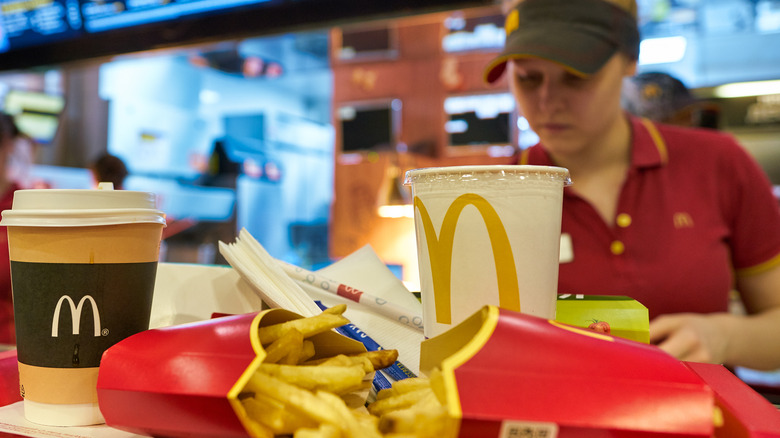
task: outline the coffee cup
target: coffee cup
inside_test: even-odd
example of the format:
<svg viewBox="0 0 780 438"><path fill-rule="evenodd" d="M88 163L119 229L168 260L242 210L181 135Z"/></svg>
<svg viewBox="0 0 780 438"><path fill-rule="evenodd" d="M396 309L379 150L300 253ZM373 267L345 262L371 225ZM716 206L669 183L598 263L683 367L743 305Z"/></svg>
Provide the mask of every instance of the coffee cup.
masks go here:
<svg viewBox="0 0 780 438"><path fill-rule="evenodd" d="M154 193L114 190L110 184L103 183L95 190L19 190L14 193L12 209L3 211L0 225L7 226L15 318L21 395L24 399L24 417L37 425L78 426L104 423L98 404L96 386L101 355L106 349L124 338L149 328L149 323L162 230L165 225L165 214L157 209Z"/></svg>

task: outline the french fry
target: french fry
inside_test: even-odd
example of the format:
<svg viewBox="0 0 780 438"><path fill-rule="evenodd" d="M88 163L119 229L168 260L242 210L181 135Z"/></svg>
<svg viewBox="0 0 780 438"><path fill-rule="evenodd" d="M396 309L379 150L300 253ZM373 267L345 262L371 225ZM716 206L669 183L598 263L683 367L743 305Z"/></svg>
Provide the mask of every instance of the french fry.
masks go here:
<svg viewBox="0 0 780 438"><path fill-rule="evenodd" d="M349 366L354 363L349 357L343 354L339 354L334 356L312 360L307 361L301 365L310 366Z"/></svg>
<svg viewBox="0 0 780 438"><path fill-rule="evenodd" d="M269 429L275 434L290 434L301 428L308 428L317 427L317 423L306 417L294 414L285 408L285 405L275 400L270 399L261 395L256 395L243 401L243 405L249 417Z"/></svg>
<svg viewBox="0 0 780 438"><path fill-rule="evenodd" d="M335 426L331 424L322 424L316 429L308 428L300 429L294 433L294 438L341 438L341 431Z"/></svg>
<svg viewBox="0 0 780 438"><path fill-rule="evenodd" d="M398 359L398 351L393 348L388 350L378 350L346 355L338 355L328 358L324 358L305 362L306 365L336 364L332 361L339 361L345 364L349 361L361 363L367 360L371 363L371 367L370 371L366 368L368 372L374 371L386 368L393 364Z"/></svg>
<svg viewBox="0 0 780 438"><path fill-rule="evenodd" d="M353 409L351 412L357 421L361 432L361 436L370 437L380 437L383 435L379 431L379 418L371 415L364 409L361 410Z"/></svg>
<svg viewBox="0 0 780 438"><path fill-rule="evenodd" d="M454 430L451 419L434 392L443 383L425 378L412 378L394 382L393 387L379 392L376 401L365 407L365 397L357 391L369 388L372 373L392 365L398 358L398 350L382 350L351 354L339 354L312 360L316 355L315 346L310 337L350 322L343 315L347 305L338 305L323 311L320 315L293 320L260 328L258 334L267 355L244 387L242 394L242 406L247 416L247 430L253 438L291 437L298 438L451 438L447 433Z"/></svg>
<svg viewBox="0 0 780 438"><path fill-rule="evenodd" d="M304 341L303 334L299 331L295 329L291 329L284 334L265 348L266 356L263 363L276 363L285 358L290 356L295 350L302 351L302 345ZM300 353L297 353L296 358L300 357Z"/></svg>
<svg viewBox="0 0 780 438"><path fill-rule="evenodd" d="M332 357L309 361L305 362L304 365L325 366L347 366L360 365L366 374L370 373L375 371L373 364L368 357L362 356L349 356L341 354Z"/></svg>
<svg viewBox="0 0 780 438"><path fill-rule="evenodd" d="M250 436L254 438L274 438L274 432L269 428L255 419L253 415L249 414L246 408L246 405L242 403L246 400L242 400L241 408L244 410L245 416L245 420L243 423L246 429Z"/></svg>
<svg viewBox="0 0 780 438"><path fill-rule="evenodd" d="M347 408L342 399L332 393L325 391L317 391L316 396L325 403L332 407L337 416L335 419L339 424L344 436L347 438L368 438L370 437L362 435L360 426L357 420L353 415L351 411Z"/></svg>
<svg viewBox="0 0 780 438"><path fill-rule="evenodd" d="M380 417L379 429L384 433L414 433L417 423L417 415L413 409L407 408L386 413Z"/></svg>
<svg viewBox="0 0 780 438"><path fill-rule="evenodd" d="M281 361L282 364L289 365L297 365L300 361L302 356L303 350L303 340L301 337L301 342L294 345L289 352Z"/></svg>
<svg viewBox="0 0 780 438"><path fill-rule="evenodd" d="M347 366L329 366L325 365L315 366L296 366L273 364L260 364L259 371L280 379L286 382L311 391L322 390L340 394L352 391L360 387L366 374L359 364Z"/></svg>
<svg viewBox="0 0 780 438"><path fill-rule="evenodd" d="M290 330L295 329L301 332L305 339L318 334L349 323L349 320L341 315L326 313L322 313L312 317L296 319L276 324L263 327L259 329L259 340L262 345L268 345L278 339Z"/></svg>
<svg viewBox="0 0 780 438"><path fill-rule="evenodd" d="M457 435L458 425L458 420L450 416L446 407L437 396L436 388L443 385L442 375L437 369L430 372L431 378L412 378L394 382L392 388L381 391L377 396L377 401L368 406L368 411L379 418L378 428L385 438L451 438Z"/></svg>
<svg viewBox="0 0 780 438"><path fill-rule="evenodd" d="M282 403L288 408L295 412L306 416L317 423L332 423L336 415L332 408L320 400L311 392L277 378L261 372L256 372L250 378L245 388L246 391L260 393L277 401Z"/></svg>
<svg viewBox="0 0 780 438"><path fill-rule="evenodd" d="M396 393L401 394L409 392L420 389L431 388L431 382L429 379L418 377L413 378L408 378L403 380L397 381L393 383L392 388Z"/></svg>
<svg viewBox="0 0 780 438"><path fill-rule="evenodd" d="M366 374L372 373L376 370L373 364L368 357L362 356L347 356L347 359L354 365L360 365Z"/></svg>
<svg viewBox="0 0 780 438"><path fill-rule="evenodd" d="M408 408L391 412L382 416L379 423L379 429L382 433L389 434L411 434L418 438L443 438L447 436L451 426L450 425L451 420L446 413L446 409L442 407L423 409L415 408Z"/></svg>
<svg viewBox="0 0 780 438"><path fill-rule="evenodd" d="M409 378L394 382L391 388L383 389L377 393L377 400L379 400L401 394L421 389L431 388L431 383L429 379L418 377L414 378Z"/></svg>
<svg viewBox="0 0 780 438"><path fill-rule="evenodd" d="M338 315L342 315L347 309L347 305L342 303L323 310L322 313Z"/></svg>
<svg viewBox="0 0 780 438"><path fill-rule="evenodd" d="M393 364L398 359L398 351L394 349L387 350L381 350L369 351L349 356L351 357L364 357L369 359L373 366L374 370L378 370L386 368Z"/></svg>
<svg viewBox="0 0 780 438"><path fill-rule="evenodd" d="M274 400L269 399L260 395L255 395L242 400L242 404L249 418L276 432L280 430L283 424L281 417L284 411L284 405Z"/></svg>
<svg viewBox="0 0 780 438"><path fill-rule="evenodd" d="M412 406L429 394L435 397L431 388L427 389L421 389L381 399L376 401L368 406L369 412L374 415L381 416L391 411L404 409Z"/></svg>
<svg viewBox="0 0 780 438"><path fill-rule="evenodd" d="M304 362L308 360L316 354L313 342L309 340L303 340L303 346L300 358L300 363Z"/></svg>

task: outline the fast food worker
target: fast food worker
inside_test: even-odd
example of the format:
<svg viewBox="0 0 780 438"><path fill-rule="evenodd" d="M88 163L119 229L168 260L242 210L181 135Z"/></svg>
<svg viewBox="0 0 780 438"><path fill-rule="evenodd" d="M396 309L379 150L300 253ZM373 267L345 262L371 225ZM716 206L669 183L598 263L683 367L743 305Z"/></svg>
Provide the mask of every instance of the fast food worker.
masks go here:
<svg viewBox="0 0 780 438"><path fill-rule="evenodd" d="M574 293L630 296L648 307L651 320L650 341L679 359L764 369L780 368L780 226L780 212L767 178L755 161L729 136L713 130L699 130L665 125L630 116L621 108L621 85L624 78L635 74L640 40L637 22L637 6L634 0L527 0L505 4L507 37L504 49L485 69L485 80L492 83L505 74L520 111L540 138L539 144L519 152L518 163L568 167L573 184L565 189L563 207L559 293ZM738 290L747 314L729 313L730 294Z"/></svg>

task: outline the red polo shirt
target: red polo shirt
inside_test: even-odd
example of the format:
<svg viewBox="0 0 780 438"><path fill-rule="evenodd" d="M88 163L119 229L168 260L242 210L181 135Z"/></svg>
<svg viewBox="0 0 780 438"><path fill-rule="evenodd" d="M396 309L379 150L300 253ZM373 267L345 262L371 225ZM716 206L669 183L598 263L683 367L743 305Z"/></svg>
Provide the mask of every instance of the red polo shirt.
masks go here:
<svg viewBox="0 0 780 438"><path fill-rule="evenodd" d="M750 155L731 137L719 132L655 124L645 119L632 118L632 154L630 170L619 197L616 218L607 224L589 203L570 189L565 189L562 222L562 252L559 276L559 293L574 293L630 296L648 307L651 319L660 314L682 312L708 313L726 311L736 275L749 275L780 263L780 210L765 174ZM520 164L555 165L540 144L522 151Z"/></svg>
<svg viewBox="0 0 780 438"><path fill-rule="evenodd" d="M15 333L10 268L10 263L7 232L6 227L0 227L0 344L15 344ZM0 195L0 211L12 208L13 195L15 191L21 187L13 183L10 188L4 193Z"/></svg>

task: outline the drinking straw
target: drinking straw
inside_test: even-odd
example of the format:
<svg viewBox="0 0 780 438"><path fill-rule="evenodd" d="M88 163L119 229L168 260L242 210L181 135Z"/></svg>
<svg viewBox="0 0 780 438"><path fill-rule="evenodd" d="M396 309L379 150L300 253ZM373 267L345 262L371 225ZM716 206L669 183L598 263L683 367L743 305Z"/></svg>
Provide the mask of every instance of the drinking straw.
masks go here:
<svg viewBox="0 0 780 438"><path fill-rule="evenodd" d="M422 315L404 308L388 301L326 277L320 274L282 261L278 261L283 271L299 285L302 289L310 291L314 289L343 297L368 307L382 315L420 331L423 329Z"/></svg>

